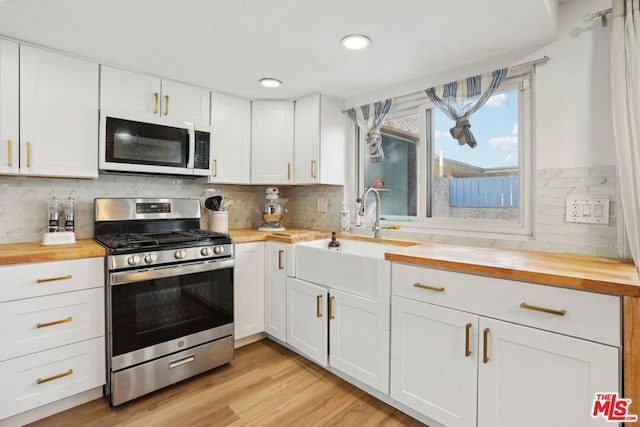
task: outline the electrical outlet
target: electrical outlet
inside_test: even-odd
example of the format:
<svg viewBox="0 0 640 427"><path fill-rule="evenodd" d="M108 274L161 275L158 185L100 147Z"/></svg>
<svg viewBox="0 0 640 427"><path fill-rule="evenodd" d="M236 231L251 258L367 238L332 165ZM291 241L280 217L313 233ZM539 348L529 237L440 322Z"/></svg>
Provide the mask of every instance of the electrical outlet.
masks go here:
<svg viewBox="0 0 640 427"><path fill-rule="evenodd" d="M566 198L566 222L583 223L609 224L609 198Z"/></svg>
<svg viewBox="0 0 640 427"><path fill-rule="evenodd" d="M317 199L317 212L322 213L327 213L328 211L328 199L324 198L321 198Z"/></svg>

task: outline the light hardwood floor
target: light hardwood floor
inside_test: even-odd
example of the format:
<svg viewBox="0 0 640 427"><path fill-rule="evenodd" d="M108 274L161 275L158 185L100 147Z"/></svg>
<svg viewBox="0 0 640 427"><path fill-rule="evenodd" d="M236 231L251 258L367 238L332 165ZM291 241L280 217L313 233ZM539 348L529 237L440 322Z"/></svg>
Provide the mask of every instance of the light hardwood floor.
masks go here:
<svg viewBox="0 0 640 427"><path fill-rule="evenodd" d="M30 426L63 427L80 426L317 426L423 426L419 422L398 411L287 349L269 340L263 340L236 350L235 359L232 363L124 404L116 408L111 408L105 399L99 399L38 421Z"/></svg>

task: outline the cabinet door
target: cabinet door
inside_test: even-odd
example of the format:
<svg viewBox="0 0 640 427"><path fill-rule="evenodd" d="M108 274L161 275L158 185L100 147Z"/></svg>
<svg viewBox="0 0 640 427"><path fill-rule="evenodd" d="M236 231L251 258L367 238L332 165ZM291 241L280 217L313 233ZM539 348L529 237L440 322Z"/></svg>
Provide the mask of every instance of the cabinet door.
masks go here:
<svg viewBox="0 0 640 427"><path fill-rule="evenodd" d="M255 184L293 184L293 132L294 104L290 101L252 101L252 151L251 182Z"/></svg>
<svg viewBox="0 0 640 427"><path fill-rule="evenodd" d="M171 81L163 80L161 93L162 97L160 110L162 117L167 117L176 122L188 122L207 127L210 125L210 91L198 87Z"/></svg>
<svg viewBox="0 0 640 427"><path fill-rule="evenodd" d="M100 108L113 114L129 114L137 120L154 120L159 116L161 100L161 83L160 79L141 74L118 69L102 65L100 79Z"/></svg>
<svg viewBox="0 0 640 427"><path fill-rule="evenodd" d="M21 172L34 175L98 178L98 64L28 46L20 46L20 141Z"/></svg>
<svg viewBox="0 0 640 427"><path fill-rule="evenodd" d="M313 361L325 367L327 366L328 340L327 307L327 289L293 278L287 277L287 343Z"/></svg>
<svg viewBox="0 0 640 427"><path fill-rule="evenodd" d="M385 394L389 394L389 338L390 316L389 303L381 303L375 300L331 289L329 293L329 334L330 340L329 349L331 366L372 387Z"/></svg>
<svg viewBox="0 0 640 427"><path fill-rule="evenodd" d="M346 173L346 149L348 129L348 119L345 113L342 112L342 103L335 99L321 94L320 103L320 115L321 119L320 130L320 144L319 177L321 184L344 185Z"/></svg>
<svg viewBox="0 0 640 427"><path fill-rule="evenodd" d="M247 100L217 93L212 93L212 127L213 131L212 140L213 173L209 182L222 183L246 184L250 183L251 145L251 103Z"/></svg>
<svg viewBox="0 0 640 427"><path fill-rule="evenodd" d="M9 173L11 174L19 172L19 119L18 115L19 111L19 47L18 43L5 40L0 40L0 173Z"/></svg>
<svg viewBox="0 0 640 427"><path fill-rule="evenodd" d="M478 316L404 298L392 296L391 366L391 397L413 409L447 426L476 426L477 360L477 334Z"/></svg>
<svg viewBox="0 0 640 427"><path fill-rule="evenodd" d="M619 353L618 348L491 319L480 318L480 337L484 341L484 330L487 335L486 353L488 360L481 353L479 365L478 404L478 427L531 426L599 426L612 425L601 418L591 418L595 393L620 392L619 375Z"/></svg>
<svg viewBox="0 0 640 427"><path fill-rule="evenodd" d="M320 137L320 94L313 94L295 102L295 129L294 138L295 154L294 161L295 169L294 180L295 184L310 184L319 182L319 167Z"/></svg>
<svg viewBox="0 0 640 427"><path fill-rule="evenodd" d="M234 313L235 335L236 340L264 331L264 243L244 243L235 245L234 290Z"/></svg>
<svg viewBox="0 0 640 427"><path fill-rule="evenodd" d="M265 332L282 341L286 341L286 287L287 255L288 249L286 244L273 242L267 242L265 249Z"/></svg>

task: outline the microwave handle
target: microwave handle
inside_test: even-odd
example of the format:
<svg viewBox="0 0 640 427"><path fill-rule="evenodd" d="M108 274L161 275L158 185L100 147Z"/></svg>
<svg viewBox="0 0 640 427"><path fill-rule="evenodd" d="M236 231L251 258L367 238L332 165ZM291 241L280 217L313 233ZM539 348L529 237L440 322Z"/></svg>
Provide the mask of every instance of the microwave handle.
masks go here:
<svg viewBox="0 0 640 427"><path fill-rule="evenodd" d="M195 149L195 125L193 124L189 124L188 126L189 140L189 149L187 167L189 169L193 169L194 167Z"/></svg>

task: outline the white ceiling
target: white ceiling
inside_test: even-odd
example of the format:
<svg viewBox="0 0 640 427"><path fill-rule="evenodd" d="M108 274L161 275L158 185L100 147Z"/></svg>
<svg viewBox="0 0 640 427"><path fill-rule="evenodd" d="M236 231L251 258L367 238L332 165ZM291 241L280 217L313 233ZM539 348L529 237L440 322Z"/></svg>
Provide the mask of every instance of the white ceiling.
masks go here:
<svg viewBox="0 0 640 427"><path fill-rule="evenodd" d="M556 0L270 0L10 0L0 4L0 35L77 54L104 62L163 76L249 98L294 98L317 91L345 98L469 63L542 45L556 37ZM345 51L338 42L342 37L352 33L367 34L373 41L365 51ZM257 82L260 77L274 77L285 82L280 89L261 88Z"/></svg>

